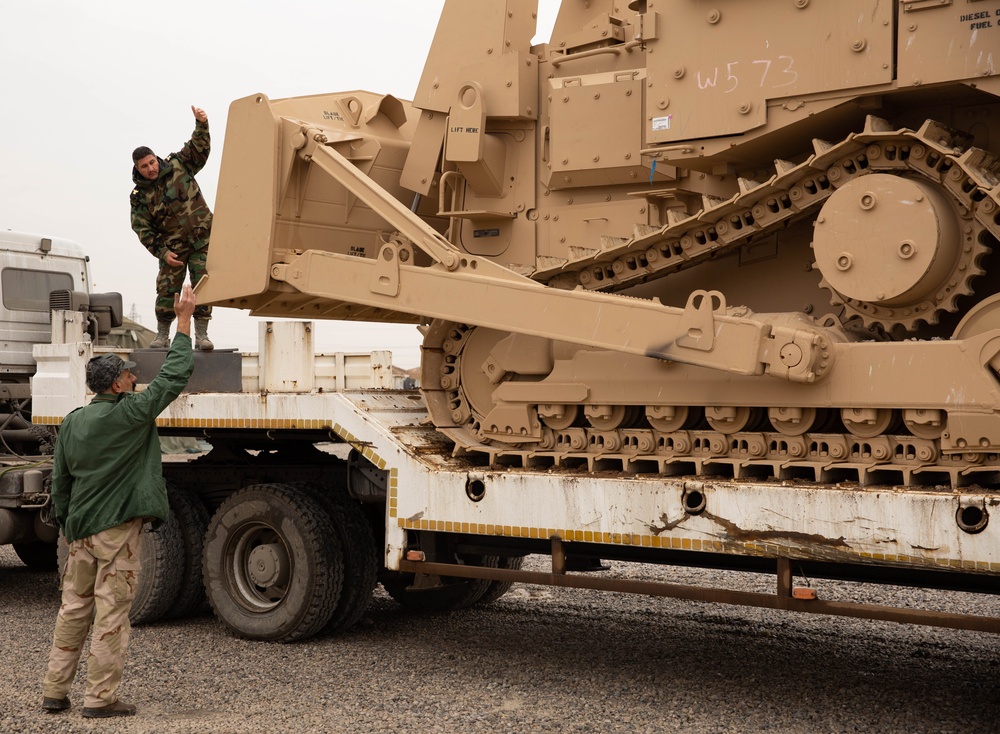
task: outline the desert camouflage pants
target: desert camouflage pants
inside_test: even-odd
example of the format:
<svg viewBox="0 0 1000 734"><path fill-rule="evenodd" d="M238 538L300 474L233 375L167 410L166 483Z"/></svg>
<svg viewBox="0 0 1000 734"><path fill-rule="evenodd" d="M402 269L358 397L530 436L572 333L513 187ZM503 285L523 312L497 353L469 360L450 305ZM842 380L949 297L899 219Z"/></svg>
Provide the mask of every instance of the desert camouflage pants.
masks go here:
<svg viewBox="0 0 1000 734"><path fill-rule="evenodd" d="M175 319L173 296L181 292L186 273L190 273L190 283L195 286L205 274L208 249L208 239L202 239L195 242L172 248L177 256L184 264L177 266L171 266L161 259L156 282L157 297L154 310L157 321L171 322ZM212 310L210 306L197 305L194 314L196 319L210 319Z"/></svg>
<svg viewBox="0 0 1000 734"><path fill-rule="evenodd" d="M88 632L93 625L87 668L87 682L84 707L98 707L115 703L130 634L129 612L135 595L137 575L141 567L139 554L142 520L138 518L121 525L72 542L62 580L62 600L56 622L53 642L43 686L43 696L61 699L69 693Z"/></svg>

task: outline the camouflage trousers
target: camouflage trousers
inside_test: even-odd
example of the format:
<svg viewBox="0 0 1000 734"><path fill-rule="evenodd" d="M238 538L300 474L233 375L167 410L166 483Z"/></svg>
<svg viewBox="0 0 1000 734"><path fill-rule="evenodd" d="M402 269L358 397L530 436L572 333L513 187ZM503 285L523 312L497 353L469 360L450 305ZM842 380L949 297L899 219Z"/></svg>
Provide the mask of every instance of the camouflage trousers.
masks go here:
<svg viewBox="0 0 1000 734"><path fill-rule="evenodd" d="M186 274L190 272L190 283L195 286L205 274L208 249L208 239L202 239L194 242L181 245L174 245L170 248L183 264L176 266L171 266L161 259L156 282L157 297L154 310L157 322L171 322L175 319L173 296L181 292ZM210 306L197 305L194 314L195 319L210 319L212 310Z"/></svg>
<svg viewBox="0 0 1000 734"><path fill-rule="evenodd" d="M43 696L60 699L67 695L74 679L85 640L93 625L87 668L87 682L84 707L98 707L115 703L130 634L129 612L135 595L137 578L141 565L139 556L142 519L137 518L70 544L69 555L62 577L62 597L46 674L43 683Z"/></svg>

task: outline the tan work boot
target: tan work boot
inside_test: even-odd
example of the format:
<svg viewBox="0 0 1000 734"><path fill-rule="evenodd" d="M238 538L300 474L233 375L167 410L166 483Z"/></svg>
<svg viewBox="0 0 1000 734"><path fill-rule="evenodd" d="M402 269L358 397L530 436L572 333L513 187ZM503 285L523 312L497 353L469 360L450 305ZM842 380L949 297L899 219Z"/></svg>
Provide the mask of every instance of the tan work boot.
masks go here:
<svg viewBox="0 0 1000 734"><path fill-rule="evenodd" d="M156 349L164 349L168 347L170 342L170 329L172 321L163 321L157 320L157 334L154 340L150 343L149 348Z"/></svg>
<svg viewBox="0 0 1000 734"><path fill-rule="evenodd" d="M195 348L202 351L212 351L215 345L209 340L207 332L208 326L208 319L200 318L195 318Z"/></svg>

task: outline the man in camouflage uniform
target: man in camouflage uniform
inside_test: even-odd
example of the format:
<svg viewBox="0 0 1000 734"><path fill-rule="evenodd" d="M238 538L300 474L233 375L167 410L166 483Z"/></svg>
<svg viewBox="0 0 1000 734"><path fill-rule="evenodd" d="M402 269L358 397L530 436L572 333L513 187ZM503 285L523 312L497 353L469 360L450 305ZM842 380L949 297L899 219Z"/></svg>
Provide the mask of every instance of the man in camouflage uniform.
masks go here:
<svg viewBox="0 0 1000 734"><path fill-rule="evenodd" d="M89 360L85 380L95 396L91 403L68 414L61 425L54 455L51 496L55 518L70 548L62 579L62 596L43 687L43 711L54 713L70 708L69 693L88 632L93 624L83 711L83 717L98 718L134 715L136 707L118 700L117 691L122 675L130 631L129 615L140 570L141 527L146 519L168 520L169 509L155 419L181 392L193 371L191 320L197 301L189 284L174 299L174 311L178 320L177 333L160 371L143 392L135 393L134 364L109 352Z"/></svg>
<svg viewBox="0 0 1000 734"><path fill-rule="evenodd" d="M173 320L173 295L179 293L185 277L185 265L190 274L191 285L196 285L205 273L212 219L212 214L194 177L205 165L211 149L207 114L201 108L191 107L197 123L192 137L179 152L170 154L165 160L159 158L146 146L137 147L132 155L134 164L132 175L135 186L130 196L132 228L148 251L160 260L156 283L157 299L155 305L157 336L150 346L154 348L166 348L169 343L170 326ZM195 347L205 351L213 350L213 344L208 337L208 322L211 317L211 306L198 306L195 315Z"/></svg>

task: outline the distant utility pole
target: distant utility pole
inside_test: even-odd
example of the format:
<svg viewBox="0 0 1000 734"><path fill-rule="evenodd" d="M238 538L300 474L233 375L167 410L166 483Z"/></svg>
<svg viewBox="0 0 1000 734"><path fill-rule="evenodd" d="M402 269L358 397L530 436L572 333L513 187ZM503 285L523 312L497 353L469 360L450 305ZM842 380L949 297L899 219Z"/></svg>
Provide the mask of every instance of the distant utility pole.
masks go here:
<svg viewBox="0 0 1000 734"><path fill-rule="evenodd" d="M131 309L128 315L129 319L137 323L141 324L141 320L135 303L133 302Z"/></svg>

